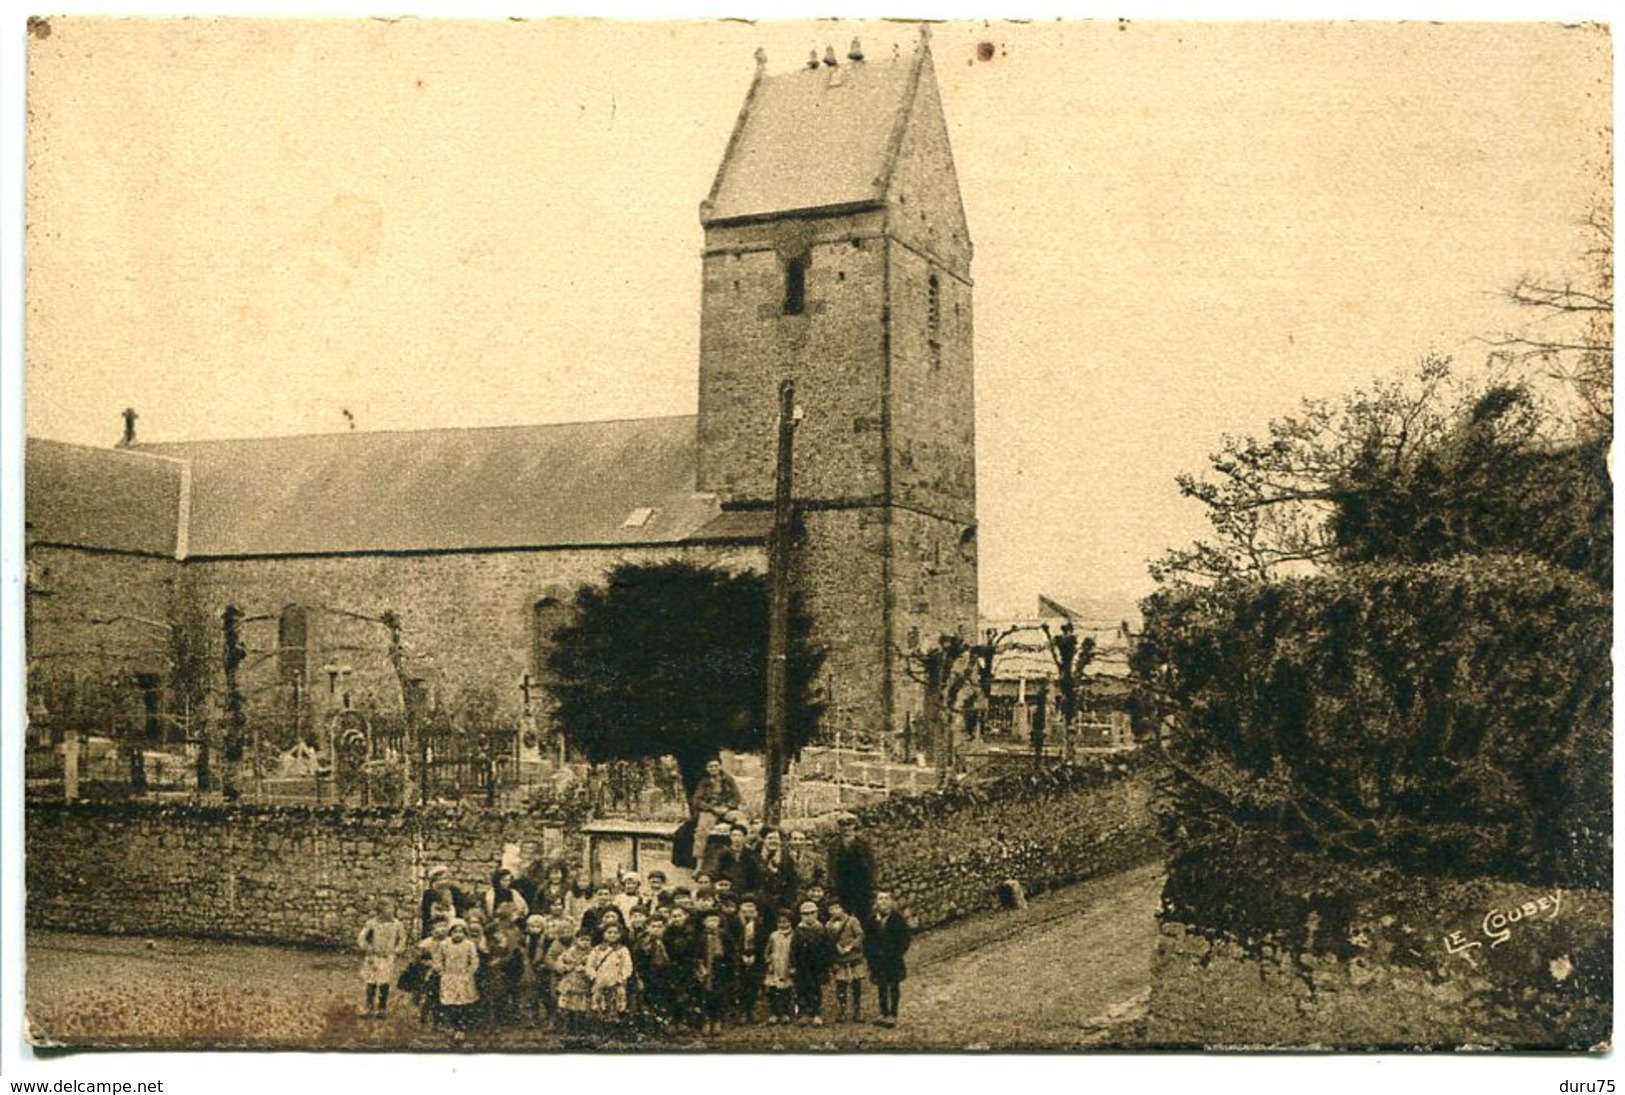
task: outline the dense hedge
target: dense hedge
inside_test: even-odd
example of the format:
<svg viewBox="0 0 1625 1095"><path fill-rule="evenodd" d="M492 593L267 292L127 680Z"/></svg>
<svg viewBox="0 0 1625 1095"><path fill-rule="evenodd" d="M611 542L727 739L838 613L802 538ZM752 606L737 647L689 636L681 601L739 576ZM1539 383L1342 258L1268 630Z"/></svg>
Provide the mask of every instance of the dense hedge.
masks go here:
<svg viewBox="0 0 1625 1095"><path fill-rule="evenodd" d="M1273 854L1284 867L1298 852L1367 872L1394 867L1420 876L1493 877L1552 885L1605 888L1611 884L1611 605L1606 593L1576 574L1525 557L1491 556L1414 566L1352 568L1332 576L1161 592L1148 601L1147 628L1134 662L1147 697L1160 716L1172 771L1158 798L1159 819L1188 869L1202 861L1258 864ZM1183 915L1224 921L1222 887L1192 880ZM1260 907L1244 915L1283 923L1294 914ZM1352 872L1343 881L1361 891ZM1284 883L1282 893L1307 891Z"/></svg>

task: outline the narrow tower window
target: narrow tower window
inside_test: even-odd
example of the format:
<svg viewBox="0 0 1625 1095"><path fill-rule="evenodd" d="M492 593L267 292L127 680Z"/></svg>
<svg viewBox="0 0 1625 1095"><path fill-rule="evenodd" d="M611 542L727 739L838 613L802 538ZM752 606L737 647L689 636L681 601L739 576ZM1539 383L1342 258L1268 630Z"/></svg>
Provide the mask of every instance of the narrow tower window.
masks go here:
<svg viewBox="0 0 1625 1095"><path fill-rule="evenodd" d="M803 313L805 305L806 273L806 260L797 258L789 260L786 264L783 315L799 315Z"/></svg>

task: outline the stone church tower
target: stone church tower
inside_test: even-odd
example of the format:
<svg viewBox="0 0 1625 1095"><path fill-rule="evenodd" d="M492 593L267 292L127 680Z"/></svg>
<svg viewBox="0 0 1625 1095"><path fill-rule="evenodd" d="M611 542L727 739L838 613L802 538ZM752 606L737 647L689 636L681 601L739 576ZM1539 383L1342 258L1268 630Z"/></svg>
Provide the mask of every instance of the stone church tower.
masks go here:
<svg viewBox="0 0 1625 1095"><path fill-rule="evenodd" d="M794 492L805 530L795 555L794 581L815 621L815 640L828 649L826 733L849 742L891 734L896 744L917 724L923 701L904 654L949 632L971 637L977 616L976 532L970 243L927 35L909 57L867 60L856 41L843 58L830 51L790 73L768 75L762 57L701 217L705 233L698 432L698 488L718 494L727 509L761 508L772 499L778 386L793 377L802 419L796 435Z"/></svg>

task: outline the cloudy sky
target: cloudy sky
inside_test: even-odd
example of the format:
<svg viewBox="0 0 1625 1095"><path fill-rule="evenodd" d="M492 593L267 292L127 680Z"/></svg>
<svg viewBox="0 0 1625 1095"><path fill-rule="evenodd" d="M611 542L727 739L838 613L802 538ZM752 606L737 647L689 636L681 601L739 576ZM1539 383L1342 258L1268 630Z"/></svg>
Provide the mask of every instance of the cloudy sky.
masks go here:
<svg viewBox="0 0 1625 1095"><path fill-rule="evenodd" d="M872 56L913 48L914 29L903 24L125 20L63 18L29 41L27 423L30 434L105 445L117 439L121 408L138 407L143 440L542 422L691 413L695 407L701 233L697 216L762 46L774 70L859 34ZM1485 354L1476 338L1520 321L1497 296L1523 272L1558 274L1577 265L1580 220L1606 190L1611 77L1603 32L1546 25L1098 23L940 24L932 43L974 242L982 605L991 612L1030 611L1037 592L1146 592L1145 560L1203 531L1201 511L1177 496L1173 475L1200 466L1225 432L1255 432L1306 395L1331 395L1439 350L1475 367Z"/></svg>

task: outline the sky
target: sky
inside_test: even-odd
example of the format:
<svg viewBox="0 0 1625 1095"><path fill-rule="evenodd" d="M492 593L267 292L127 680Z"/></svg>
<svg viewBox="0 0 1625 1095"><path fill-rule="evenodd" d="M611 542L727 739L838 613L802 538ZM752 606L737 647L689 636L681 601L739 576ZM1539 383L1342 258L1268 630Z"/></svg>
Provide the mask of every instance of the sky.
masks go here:
<svg viewBox="0 0 1625 1095"><path fill-rule="evenodd" d="M54 19L29 40L25 419L29 435L111 445L125 406L138 408L143 441L527 423L693 413L696 402L701 233L698 215L763 46L775 71L859 35L871 57L914 48L915 27L898 23ZM1499 297L1522 273L1556 276L1579 267L1583 218L1609 191L1610 43L1602 30L1544 24L1098 22L939 23L931 40L973 242L981 602L988 615L1032 613L1037 594L1141 595L1150 589L1145 561L1204 532L1201 507L1178 496L1175 474L1200 469L1226 433L1256 433L1307 396L1331 396L1439 351L1478 369L1486 336L1525 321Z"/></svg>

